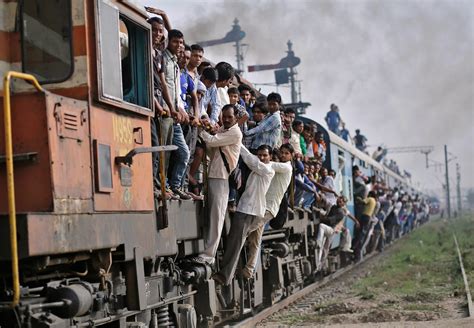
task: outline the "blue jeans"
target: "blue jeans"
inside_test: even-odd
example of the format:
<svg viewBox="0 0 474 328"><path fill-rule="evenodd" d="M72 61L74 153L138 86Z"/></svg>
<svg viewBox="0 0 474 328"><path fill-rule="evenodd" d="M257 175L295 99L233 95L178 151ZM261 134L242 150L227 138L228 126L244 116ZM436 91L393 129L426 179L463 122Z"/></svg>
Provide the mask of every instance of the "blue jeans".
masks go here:
<svg viewBox="0 0 474 328"><path fill-rule="evenodd" d="M314 193L308 192L309 191L304 191L303 194L303 204L302 202L303 208L307 208L310 209L312 205L315 200L315 196Z"/></svg>
<svg viewBox="0 0 474 328"><path fill-rule="evenodd" d="M173 151L172 158L173 159L170 163L170 168L171 172L170 179L170 185L171 189L181 188L183 183L183 178L186 172L186 170L190 156L189 148L186 143L182 129L180 124L173 124L173 144L179 148L177 150Z"/></svg>

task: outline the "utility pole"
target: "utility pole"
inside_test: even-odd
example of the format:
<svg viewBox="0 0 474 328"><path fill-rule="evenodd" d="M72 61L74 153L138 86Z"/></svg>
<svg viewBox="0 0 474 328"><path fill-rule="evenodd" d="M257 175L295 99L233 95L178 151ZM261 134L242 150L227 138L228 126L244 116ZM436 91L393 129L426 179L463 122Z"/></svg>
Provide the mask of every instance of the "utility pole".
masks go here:
<svg viewBox="0 0 474 328"><path fill-rule="evenodd" d="M241 39L237 39L234 46L236 49L236 55L237 69L240 74L243 74L244 70L244 58L242 48L243 44L241 44ZM235 18L233 28L240 31L240 27L239 22L237 18Z"/></svg>
<svg viewBox="0 0 474 328"><path fill-rule="evenodd" d="M446 186L447 200L446 198L447 204L447 208L448 218L451 218L451 214L450 195L449 174L448 169L448 156L447 145L444 145L445 159L445 172Z"/></svg>
<svg viewBox="0 0 474 328"><path fill-rule="evenodd" d="M297 100L296 81L295 75L296 77L296 72L293 66L290 66L289 71L290 82L291 90L291 102L296 104ZM292 46L292 42L289 40L287 43L288 49L287 53L290 55L294 55L293 53Z"/></svg>
<svg viewBox="0 0 474 328"><path fill-rule="evenodd" d="M459 216L461 213L462 207L461 188L460 182L461 178L460 171L460 166L458 162L456 165L456 173L457 191L457 200L458 204L457 204Z"/></svg>

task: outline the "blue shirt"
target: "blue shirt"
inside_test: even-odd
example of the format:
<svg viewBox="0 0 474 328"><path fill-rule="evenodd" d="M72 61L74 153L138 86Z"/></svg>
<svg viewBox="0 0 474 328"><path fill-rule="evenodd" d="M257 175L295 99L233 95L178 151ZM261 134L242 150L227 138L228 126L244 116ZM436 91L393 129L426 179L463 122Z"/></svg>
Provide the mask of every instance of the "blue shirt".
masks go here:
<svg viewBox="0 0 474 328"><path fill-rule="evenodd" d="M251 145L251 149L256 149L262 145L267 145L274 148L278 141L280 137L281 131L281 120L280 113L281 112L277 111L271 115L266 117L258 126L249 130L245 134L245 136L254 136Z"/></svg>
<svg viewBox="0 0 474 328"><path fill-rule="evenodd" d="M349 131L346 129L342 129L340 133L341 138L348 142L349 142Z"/></svg>
<svg viewBox="0 0 474 328"><path fill-rule="evenodd" d="M325 118L328 125L328 126L333 127L338 127L340 122L340 116L338 112L332 110L327 113L326 118Z"/></svg>
<svg viewBox="0 0 474 328"><path fill-rule="evenodd" d="M195 84L193 79L190 75L187 70L183 70L180 75L180 81L181 91L180 96L183 102L184 108L187 112L191 106L189 104L187 100L187 94L189 94L195 90Z"/></svg>
<svg viewBox="0 0 474 328"><path fill-rule="evenodd" d="M221 109L221 107L217 94L217 88L215 84L214 84L209 88L207 89L206 93L202 99L202 104L203 108L209 116L209 118L212 124L214 124L218 122ZM208 113L208 107L210 104L211 110L210 108L210 113Z"/></svg>

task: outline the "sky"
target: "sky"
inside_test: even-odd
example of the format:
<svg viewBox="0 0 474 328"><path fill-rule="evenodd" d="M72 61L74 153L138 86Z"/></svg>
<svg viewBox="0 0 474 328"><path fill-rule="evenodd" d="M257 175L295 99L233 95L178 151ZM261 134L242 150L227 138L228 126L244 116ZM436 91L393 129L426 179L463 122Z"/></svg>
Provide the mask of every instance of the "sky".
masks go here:
<svg viewBox="0 0 474 328"><path fill-rule="evenodd" d="M352 135L358 127L373 147L434 146L434 151L428 156L431 161L444 162L444 145L448 145L449 157L450 185L453 194L456 182L455 165L459 162L462 188L474 188L474 50L474 0L330 0L320 1L288 0L284 1L164 0L157 1L137 0L138 4L154 6L167 11L173 27L183 31L187 43L223 37L230 29L236 17L246 34L245 65L278 63L286 54L288 40L292 40L294 53L302 60L297 69L302 101L312 103L305 115L322 123L331 103L339 105L341 115ZM434 167L426 168L424 155L420 153L403 154L388 154L404 169L412 173L413 180L421 189L440 189L445 171ZM226 61L235 66L235 48L230 44L205 48L205 56L215 62ZM275 83L273 70L253 73L245 72L244 77L254 83ZM289 88L279 87L285 102L291 102ZM260 86L264 94L275 91L275 86Z"/></svg>

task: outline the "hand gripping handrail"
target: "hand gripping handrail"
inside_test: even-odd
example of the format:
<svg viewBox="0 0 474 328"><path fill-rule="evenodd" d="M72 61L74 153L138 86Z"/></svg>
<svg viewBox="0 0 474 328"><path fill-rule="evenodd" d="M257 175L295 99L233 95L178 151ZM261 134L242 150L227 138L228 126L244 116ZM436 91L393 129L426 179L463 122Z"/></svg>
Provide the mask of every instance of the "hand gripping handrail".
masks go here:
<svg viewBox="0 0 474 328"><path fill-rule="evenodd" d="M10 239L12 267L13 289L13 299L11 303L11 307L15 307L19 304L20 296L19 267L18 257L17 234L15 196L14 183L13 160L12 135L11 120L10 86L10 82L12 78L20 79L30 81L38 91L44 92L44 90L33 75L12 71L8 71L4 77L4 90L3 99L5 143L5 154L6 160L7 182L8 204L9 219Z"/></svg>

